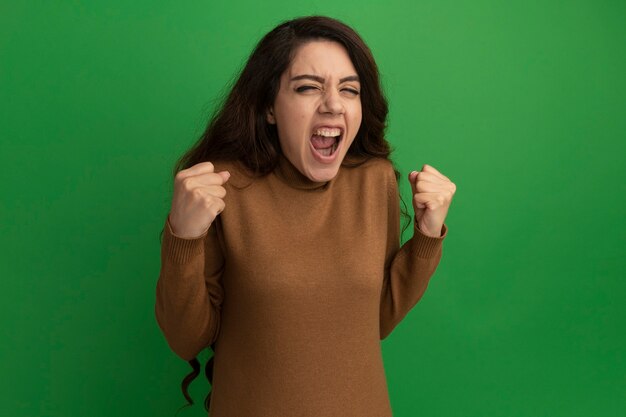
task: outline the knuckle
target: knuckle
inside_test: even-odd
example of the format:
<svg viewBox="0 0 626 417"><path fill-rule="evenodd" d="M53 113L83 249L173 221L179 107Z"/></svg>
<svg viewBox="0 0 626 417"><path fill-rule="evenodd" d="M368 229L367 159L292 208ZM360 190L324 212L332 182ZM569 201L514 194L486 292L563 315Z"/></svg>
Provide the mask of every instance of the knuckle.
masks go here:
<svg viewBox="0 0 626 417"><path fill-rule="evenodd" d="M219 208L222 204L223 206L223 200L217 196L213 195L211 195L211 196L207 198L207 206L211 208Z"/></svg>
<svg viewBox="0 0 626 417"><path fill-rule="evenodd" d="M219 199L216 199L215 203L212 206L211 210L213 215L216 216L222 212L225 206L223 200Z"/></svg>
<svg viewBox="0 0 626 417"><path fill-rule="evenodd" d="M216 204L213 202L213 198L207 198L206 200L205 198L203 205L206 210L210 212L214 206Z"/></svg>
<svg viewBox="0 0 626 417"><path fill-rule="evenodd" d="M203 194L199 188L195 188L190 190L190 193L194 199L200 200L204 199L204 195Z"/></svg>
<svg viewBox="0 0 626 417"><path fill-rule="evenodd" d="M177 172L174 179L175 179L176 182L182 182L185 178L186 176L184 171L186 170L182 170L178 172Z"/></svg>
<svg viewBox="0 0 626 417"><path fill-rule="evenodd" d="M194 191L193 182L191 178L185 178L181 180L181 185L184 190L192 192Z"/></svg>

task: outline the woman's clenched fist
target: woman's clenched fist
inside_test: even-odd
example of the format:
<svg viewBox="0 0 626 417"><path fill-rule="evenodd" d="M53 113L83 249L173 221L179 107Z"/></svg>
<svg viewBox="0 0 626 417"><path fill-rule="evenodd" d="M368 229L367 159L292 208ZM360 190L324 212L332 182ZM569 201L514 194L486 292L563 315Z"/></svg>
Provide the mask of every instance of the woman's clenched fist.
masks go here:
<svg viewBox="0 0 626 417"><path fill-rule="evenodd" d="M414 171L409 174L409 180L412 186L413 198L413 204L415 215L415 221L420 231L429 236L435 237L439 237L453 197L456 191L456 185L447 177L430 165L424 164L421 171Z"/></svg>
<svg viewBox="0 0 626 417"><path fill-rule="evenodd" d="M214 165L210 162L201 162L187 169L181 170L175 175L172 205L169 215L169 221L173 233L180 237L190 239L200 237L207 231L214 220L225 208L224 198L227 192L223 186L230 177L229 171L214 172Z"/></svg>

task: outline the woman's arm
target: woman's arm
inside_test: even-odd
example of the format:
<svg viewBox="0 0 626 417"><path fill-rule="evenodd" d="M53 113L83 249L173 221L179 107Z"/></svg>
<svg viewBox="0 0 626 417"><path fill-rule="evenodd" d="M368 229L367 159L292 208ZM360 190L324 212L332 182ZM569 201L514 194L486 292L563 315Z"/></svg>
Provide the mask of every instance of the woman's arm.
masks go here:
<svg viewBox="0 0 626 417"><path fill-rule="evenodd" d="M205 234L193 239L187 239L174 235L167 217L161 249L161 269L156 288L156 298L155 311L156 319L170 347L177 355L186 360L194 358L203 349L213 343L217 336L220 324L220 312L223 295L223 290L220 281L224 260L217 236L216 225L211 225Z"/></svg>
<svg viewBox="0 0 626 417"><path fill-rule="evenodd" d="M442 255L442 244L447 232L447 226L443 225L440 237L432 237L422 233L414 221L413 232L413 237L400 247L400 218L398 189L395 176L392 171L387 177L388 225L385 261L385 271L381 293L380 308L380 340L386 338L396 326L417 303L425 292L430 279L438 265Z"/></svg>

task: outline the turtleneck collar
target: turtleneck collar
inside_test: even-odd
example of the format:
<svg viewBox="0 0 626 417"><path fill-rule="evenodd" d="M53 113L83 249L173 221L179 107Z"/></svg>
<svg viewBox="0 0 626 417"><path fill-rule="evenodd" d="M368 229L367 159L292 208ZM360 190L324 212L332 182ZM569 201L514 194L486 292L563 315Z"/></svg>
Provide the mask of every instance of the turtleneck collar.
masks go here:
<svg viewBox="0 0 626 417"><path fill-rule="evenodd" d="M294 188L308 190L325 189L333 182L334 178L326 182L316 182L303 175L282 153L279 158L279 162L274 172L280 179L288 185Z"/></svg>

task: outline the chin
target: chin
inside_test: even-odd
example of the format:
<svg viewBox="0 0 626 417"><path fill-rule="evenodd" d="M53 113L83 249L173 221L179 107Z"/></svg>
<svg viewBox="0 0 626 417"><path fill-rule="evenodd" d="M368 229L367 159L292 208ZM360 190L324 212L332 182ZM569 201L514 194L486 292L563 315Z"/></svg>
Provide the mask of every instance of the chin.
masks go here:
<svg viewBox="0 0 626 417"><path fill-rule="evenodd" d="M309 169L306 176L311 180L315 182L327 182L333 179L337 175L339 168L339 166L335 167L331 167L315 168Z"/></svg>

